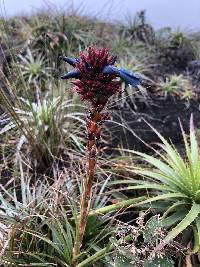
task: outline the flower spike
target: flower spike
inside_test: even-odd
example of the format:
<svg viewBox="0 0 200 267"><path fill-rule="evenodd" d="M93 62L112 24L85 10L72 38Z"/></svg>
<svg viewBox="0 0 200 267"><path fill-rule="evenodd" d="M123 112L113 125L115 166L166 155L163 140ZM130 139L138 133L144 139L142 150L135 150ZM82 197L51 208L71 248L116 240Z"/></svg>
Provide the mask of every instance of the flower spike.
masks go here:
<svg viewBox="0 0 200 267"><path fill-rule="evenodd" d="M108 49L104 48L89 47L86 51L80 53L79 59L73 58L63 57L63 60L73 66L75 69L67 73L60 78L64 79L75 78L73 89L79 94L82 100L86 100L90 103L90 107L88 109L88 115L86 119L87 137L87 161L86 174L83 178L82 183L82 193L80 199L80 213L78 223L78 227L75 238L72 257L72 267L77 266L78 255L80 255L81 250L80 250L84 236L88 216L90 209L90 205L92 198L93 183L95 178L95 167L96 167L99 144L101 136L102 123L108 118L108 113L103 112L104 108L111 96L120 91L120 81L116 80L116 77L120 77L125 81L126 85L129 84L136 86L141 82L138 76L131 72L122 68L118 68L114 66L117 57L109 56Z"/></svg>
<svg viewBox="0 0 200 267"><path fill-rule="evenodd" d="M104 107L111 96L120 90L120 82L115 79L116 77L120 77L125 83L127 86L129 84L136 87L140 84L140 78L134 73L124 69L115 67L114 64L116 60L116 56L109 56L108 49L104 48L89 47L86 51L80 53L79 58L62 57L63 60L73 66L75 69L67 73L60 78L65 79L73 78L78 79L73 82L75 91L80 94L82 100L86 100L90 102L94 108L99 107Z"/></svg>

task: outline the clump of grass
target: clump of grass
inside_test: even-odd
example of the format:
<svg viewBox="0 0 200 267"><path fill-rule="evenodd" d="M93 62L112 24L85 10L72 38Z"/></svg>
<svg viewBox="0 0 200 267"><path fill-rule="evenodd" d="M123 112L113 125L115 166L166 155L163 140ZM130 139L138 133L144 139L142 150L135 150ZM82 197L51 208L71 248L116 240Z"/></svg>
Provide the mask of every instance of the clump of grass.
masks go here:
<svg viewBox="0 0 200 267"><path fill-rule="evenodd" d="M165 81L159 83L158 88L159 93L165 97L166 97L169 95L179 97L180 99L187 100L195 99L197 96L195 88L192 84L190 80L186 78L182 75L177 75L175 74L168 77L167 77Z"/></svg>
<svg viewBox="0 0 200 267"><path fill-rule="evenodd" d="M19 58L17 66L16 75L19 71L21 73L20 74L16 76L17 82L17 86L20 87L20 83L24 82L29 85L35 83L40 84L41 87L46 81L48 81L51 75L51 68L47 66L47 60L40 54L34 55L29 48L28 48L25 56L19 55L18 58ZM16 61L14 64L13 72L14 71L16 66ZM20 77L21 79L23 76L23 81L20 81Z"/></svg>
<svg viewBox="0 0 200 267"><path fill-rule="evenodd" d="M18 140L19 140L16 149L18 153L22 150L28 155L32 155L36 160L37 164L46 166L46 168L57 158L63 149L67 152L66 147L69 149L78 149L80 152L83 148L83 136L81 133L85 126L85 123L83 117L84 113L73 111L76 107L71 100L65 100L61 97L47 97L41 100L39 97L37 102L31 102L29 99L19 98L16 107L12 107L12 102L3 94L4 103L7 110L7 118L3 119L5 126L1 129L0 134L4 134L12 130Z"/></svg>
<svg viewBox="0 0 200 267"><path fill-rule="evenodd" d="M15 172L14 188L8 188L1 185L0 190L0 209L1 207L0 220L2 223L0 229L4 229L3 235L4 241L4 245L1 249L1 263L6 265L10 264L16 265L21 264L25 265L30 264L37 266L46 266L59 264L59 266L72 266L72 258L76 230L78 226L78 216L79 204L77 200L80 193L80 182L77 178L77 173L73 176L68 167L63 175L61 169L57 174L57 178L51 186L48 180L34 179L26 169L30 167L25 166L21 157L19 157L20 173ZM88 266L94 262L101 259L106 253L105 244L109 245L109 239L114 229L114 222L108 214L98 218L95 216L90 216L87 220L87 224L82 246L83 251L77 260L77 266ZM110 197L104 195L109 178L102 182L95 182L94 184L92 208L103 208Z"/></svg>

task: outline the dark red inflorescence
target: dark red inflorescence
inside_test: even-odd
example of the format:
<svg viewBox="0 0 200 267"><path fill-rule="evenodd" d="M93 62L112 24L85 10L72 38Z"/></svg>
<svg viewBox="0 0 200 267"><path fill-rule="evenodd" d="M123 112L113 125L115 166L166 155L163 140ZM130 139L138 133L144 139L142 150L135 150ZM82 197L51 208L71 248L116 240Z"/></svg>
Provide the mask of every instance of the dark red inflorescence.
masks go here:
<svg viewBox="0 0 200 267"><path fill-rule="evenodd" d="M75 68L81 72L80 79L73 82L74 86L74 90L81 95L82 100L86 100L90 102L93 107L104 107L108 100L110 96L111 96L120 90L120 82L115 80L116 75L110 74L103 74L102 71L103 67L114 64L116 59L115 57L109 55L108 49L104 48L99 49L95 47L90 47L85 51L80 53L79 61L76 64Z"/></svg>

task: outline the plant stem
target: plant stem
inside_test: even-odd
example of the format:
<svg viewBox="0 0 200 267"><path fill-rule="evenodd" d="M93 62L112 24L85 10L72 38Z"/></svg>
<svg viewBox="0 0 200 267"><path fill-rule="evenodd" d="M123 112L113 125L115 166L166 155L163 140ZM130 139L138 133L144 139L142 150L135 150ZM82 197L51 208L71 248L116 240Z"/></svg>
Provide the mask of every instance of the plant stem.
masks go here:
<svg viewBox="0 0 200 267"><path fill-rule="evenodd" d="M97 109L93 109L89 114L87 121L87 131L88 135L87 150L87 168L86 175L83 179L82 184L82 192L80 202L80 214L78 222L78 227L73 252L72 266L74 267L77 266L77 258L80 252L80 247L81 247L87 222L87 220L90 208L90 204L92 195L92 187L94 179L95 169L96 165L97 149L97 143L100 138L102 115Z"/></svg>

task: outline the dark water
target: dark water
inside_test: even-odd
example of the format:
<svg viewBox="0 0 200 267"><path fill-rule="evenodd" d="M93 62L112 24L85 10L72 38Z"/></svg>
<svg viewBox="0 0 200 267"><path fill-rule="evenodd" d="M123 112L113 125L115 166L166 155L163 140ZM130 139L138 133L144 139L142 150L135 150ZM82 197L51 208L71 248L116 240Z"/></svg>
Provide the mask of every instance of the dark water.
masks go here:
<svg viewBox="0 0 200 267"><path fill-rule="evenodd" d="M56 0L52 1L40 0L0 0L1 14L8 16L25 12L35 11L47 6L51 6L53 10L57 9L67 10L72 4L74 9L78 9L83 14L90 14L88 15L99 17L105 20L115 20L126 21L128 16L133 16L138 11L144 9L147 11L147 19L157 28L168 26L175 28L181 27L179 28L186 30L193 30L200 29L200 0L120 0Z"/></svg>

